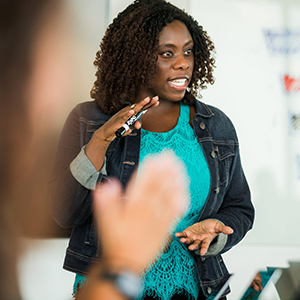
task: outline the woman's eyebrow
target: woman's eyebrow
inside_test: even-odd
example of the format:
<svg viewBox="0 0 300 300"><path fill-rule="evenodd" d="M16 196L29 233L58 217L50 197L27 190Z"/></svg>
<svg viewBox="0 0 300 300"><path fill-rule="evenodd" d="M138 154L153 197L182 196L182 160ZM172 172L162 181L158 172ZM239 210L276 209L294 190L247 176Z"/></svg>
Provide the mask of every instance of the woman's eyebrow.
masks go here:
<svg viewBox="0 0 300 300"><path fill-rule="evenodd" d="M159 45L159 48L164 47L171 47L176 48L177 46L176 45L171 43L166 43L168 44L163 44ZM184 44L184 47L190 44L193 44L193 40L190 40Z"/></svg>

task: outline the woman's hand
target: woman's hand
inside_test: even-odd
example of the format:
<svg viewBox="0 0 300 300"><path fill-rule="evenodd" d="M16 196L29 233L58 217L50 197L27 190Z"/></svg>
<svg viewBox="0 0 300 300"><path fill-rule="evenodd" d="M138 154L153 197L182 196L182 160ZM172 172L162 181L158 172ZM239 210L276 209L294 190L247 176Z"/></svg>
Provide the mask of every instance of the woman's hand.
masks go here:
<svg viewBox="0 0 300 300"><path fill-rule="evenodd" d="M183 231L176 233L175 236L181 238L180 242L187 244L189 250L196 250L200 248L200 255L205 255L208 249L210 244L214 238L218 236L219 233L232 234L233 232L232 228L224 225L216 220L212 219L208 219L194 224Z"/></svg>
<svg viewBox="0 0 300 300"><path fill-rule="evenodd" d="M158 96L151 98L147 97L136 104L124 108L119 111L114 115L101 127L97 130L96 134L104 141L110 142L116 138L115 131L122 127L127 120L133 115L142 110L150 109L150 108L158 105ZM139 129L141 126L141 122L137 121L124 135L125 136L131 133L134 128Z"/></svg>
<svg viewBox="0 0 300 300"><path fill-rule="evenodd" d="M120 184L117 180L103 183L97 187L94 193L94 215L96 219L102 244L104 258L111 264L135 269L136 272L140 272L156 256L166 243L171 227L175 221L184 211L187 204L188 197L186 193L185 185L186 179L183 174L181 162L168 153L164 153L156 157L146 160L138 175L132 178L129 183L124 194Z"/></svg>
<svg viewBox="0 0 300 300"><path fill-rule="evenodd" d="M97 171L100 171L103 165L106 152L109 145L116 137L115 133L119 128L123 126L126 121L133 115L138 112L142 110L149 109L158 105L158 96L151 98L147 97L136 104L124 108L119 111L115 114L102 126L96 131L91 139L87 145L85 149L85 153L94 166ZM141 126L141 122L137 121L124 135L125 136L131 133L134 128L139 129Z"/></svg>

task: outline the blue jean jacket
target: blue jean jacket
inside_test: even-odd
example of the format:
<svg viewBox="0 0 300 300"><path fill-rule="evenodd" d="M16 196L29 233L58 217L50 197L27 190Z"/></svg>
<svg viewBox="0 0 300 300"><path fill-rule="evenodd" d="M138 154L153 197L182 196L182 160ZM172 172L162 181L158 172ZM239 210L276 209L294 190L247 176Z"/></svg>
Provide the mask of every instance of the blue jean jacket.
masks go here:
<svg viewBox="0 0 300 300"><path fill-rule="evenodd" d="M252 227L254 216L254 209L251 202L249 188L241 165L238 141L234 127L228 117L218 109L195 100L195 115L192 123L195 134L204 151L211 175L210 190L204 209L199 217L199 221L210 218L218 220L233 229L234 233L228 236L218 235L223 241L221 248L216 240L211 246L214 251L208 251L208 255L200 257L199 252L194 252L194 257L200 282L205 297L219 289L228 277L228 272L221 255L239 242ZM49 209L54 219L63 227L73 227L63 267L67 270L86 275L89 267L92 263L101 258L101 245L92 219L91 191L78 183L71 173L70 164L78 154L83 146L87 144L95 131L111 117L102 112L95 101L80 103L71 112L66 122L61 135L55 160L50 178L48 194ZM100 173L97 181L101 182L109 176L118 178L125 187L139 160L140 138L140 130L134 130L131 134L125 137L115 139L110 145L106 154L106 169L108 176ZM223 294L228 294L229 290Z"/></svg>

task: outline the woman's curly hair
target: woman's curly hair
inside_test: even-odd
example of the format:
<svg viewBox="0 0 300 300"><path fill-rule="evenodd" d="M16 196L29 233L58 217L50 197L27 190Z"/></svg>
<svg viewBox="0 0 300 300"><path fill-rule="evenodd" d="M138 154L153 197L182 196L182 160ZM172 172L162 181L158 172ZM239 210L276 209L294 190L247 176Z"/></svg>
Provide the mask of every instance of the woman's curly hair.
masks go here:
<svg viewBox="0 0 300 300"><path fill-rule="evenodd" d="M97 78L91 91L91 96L99 105L104 113L111 114L116 112L127 104L134 100L138 91L141 87L147 88L151 86L151 82L155 75L159 34L165 26L175 20L179 20L185 24L191 35L194 43L194 68L192 77L185 98L185 102L191 105L198 94L198 89L205 89L208 84L214 84L213 70L215 66L215 60L213 56L215 50L214 45L210 38L200 25L188 14L171 4L163 0L136 0L117 16L109 26L103 39L100 45L100 49L96 54L96 58L94 64L97 68L96 76Z"/></svg>

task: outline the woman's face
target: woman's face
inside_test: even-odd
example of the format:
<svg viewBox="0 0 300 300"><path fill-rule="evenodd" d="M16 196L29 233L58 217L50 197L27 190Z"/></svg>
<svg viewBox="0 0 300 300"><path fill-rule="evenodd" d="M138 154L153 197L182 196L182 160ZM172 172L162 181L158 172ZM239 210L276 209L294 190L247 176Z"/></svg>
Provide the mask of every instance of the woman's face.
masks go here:
<svg viewBox="0 0 300 300"><path fill-rule="evenodd" d="M156 74L152 83L152 87L150 89L151 94L160 96L160 100L175 101L180 101L184 96L191 79L194 67L193 40L185 24L177 20L175 20L163 28L159 35L159 45L157 54L156 69Z"/></svg>

